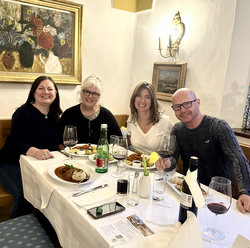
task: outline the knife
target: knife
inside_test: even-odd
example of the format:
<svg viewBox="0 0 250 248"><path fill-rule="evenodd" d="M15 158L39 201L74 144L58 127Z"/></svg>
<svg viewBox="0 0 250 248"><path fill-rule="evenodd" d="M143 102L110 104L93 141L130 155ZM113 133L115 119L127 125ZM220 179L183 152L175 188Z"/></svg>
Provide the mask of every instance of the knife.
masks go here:
<svg viewBox="0 0 250 248"><path fill-rule="evenodd" d="M68 153L67 153L63 150L58 150L59 152L68 157L70 157Z"/></svg>
<svg viewBox="0 0 250 248"><path fill-rule="evenodd" d="M108 186L108 184L102 184L104 185L100 185L96 187L92 188L88 190L75 193L71 196L76 197L77 197L84 194L94 191L99 189L104 188Z"/></svg>

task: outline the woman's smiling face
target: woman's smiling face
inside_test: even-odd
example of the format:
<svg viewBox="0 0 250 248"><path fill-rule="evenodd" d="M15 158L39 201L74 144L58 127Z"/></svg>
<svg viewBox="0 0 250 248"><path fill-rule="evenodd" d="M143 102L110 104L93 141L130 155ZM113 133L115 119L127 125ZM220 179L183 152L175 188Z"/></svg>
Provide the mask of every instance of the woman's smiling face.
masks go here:
<svg viewBox="0 0 250 248"><path fill-rule="evenodd" d="M53 83L48 79L42 81L41 82L38 86L34 94L35 102L35 103L43 105L46 104L50 105L52 104L56 97L56 90Z"/></svg>
<svg viewBox="0 0 250 248"><path fill-rule="evenodd" d="M98 102L100 98L100 91L99 91L98 87L94 86L91 86L84 89L85 90L91 94L87 95L85 94L82 89L81 93L81 97L83 105L87 106L88 107L94 107ZM99 94L99 96L95 97L95 95L93 98L93 94L90 93L95 93Z"/></svg>
<svg viewBox="0 0 250 248"><path fill-rule="evenodd" d="M134 101L135 107L136 108L138 112L142 112L149 111L151 106L151 98L150 93L148 89L142 89L139 93L135 98L135 103Z"/></svg>

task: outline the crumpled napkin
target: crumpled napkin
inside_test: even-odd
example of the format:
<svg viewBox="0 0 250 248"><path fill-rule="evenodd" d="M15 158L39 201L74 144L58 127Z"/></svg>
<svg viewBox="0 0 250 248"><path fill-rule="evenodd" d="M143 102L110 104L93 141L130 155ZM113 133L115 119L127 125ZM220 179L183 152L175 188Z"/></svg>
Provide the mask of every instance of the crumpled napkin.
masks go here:
<svg viewBox="0 0 250 248"><path fill-rule="evenodd" d="M89 205L96 204L96 203L105 201L113 198L116 197L116 191L109 186L108 187L84 194L80 196L76 197L74 197L73 202L79 206L82 207Z"/></svg>
<svg viewBox="0 0 250 248"><path fill-rule="evenodd" d="M128 248L167 248L165 247L172 248L205 248L202 238L198 221L196 217L192 212L188 211L187 219L182 225L179 221L165 230L138 240L124 244L119 246L121 248L125 247Z"/></svg>

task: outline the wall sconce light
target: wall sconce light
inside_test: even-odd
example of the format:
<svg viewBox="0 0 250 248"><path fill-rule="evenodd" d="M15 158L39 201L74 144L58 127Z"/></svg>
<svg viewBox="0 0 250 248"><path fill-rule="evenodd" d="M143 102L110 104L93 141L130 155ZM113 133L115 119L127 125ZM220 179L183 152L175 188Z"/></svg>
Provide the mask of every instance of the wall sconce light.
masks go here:
<svg viewBox="0 0 250 248"><path fill-rule="evenodd" d="M183 22L181 22L181 19L179 11L175 14L175 15L172 21L171 30L169 36L167 49L166 50L169 54L168 56L164 56L162 53L162 44L161 37L159 37L159 52L162 57L167 58L174 57L176 54L178 52L180 43L184 35L185 31L185 26Z"/></svg>

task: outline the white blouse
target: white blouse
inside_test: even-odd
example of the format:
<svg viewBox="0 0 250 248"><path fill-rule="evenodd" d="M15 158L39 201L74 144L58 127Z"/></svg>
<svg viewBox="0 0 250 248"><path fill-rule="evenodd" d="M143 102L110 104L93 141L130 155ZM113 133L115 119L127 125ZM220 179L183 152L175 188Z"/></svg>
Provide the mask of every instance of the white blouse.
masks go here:
<svg viewBox="0 0 250 248"><path fill-rule="evenodd" d="M157 152L157 151L162 135L168 133L170 134L173 124L170 119L167 115L162 115L159 121L153 125L147 133L144 133L141 129L137 122L128 122L127 127L127 133L130 137L131 143L133 147L134 148L138 151L139 151L145 154L146 155L150 155L152 151L153 152Z"/></svg>

